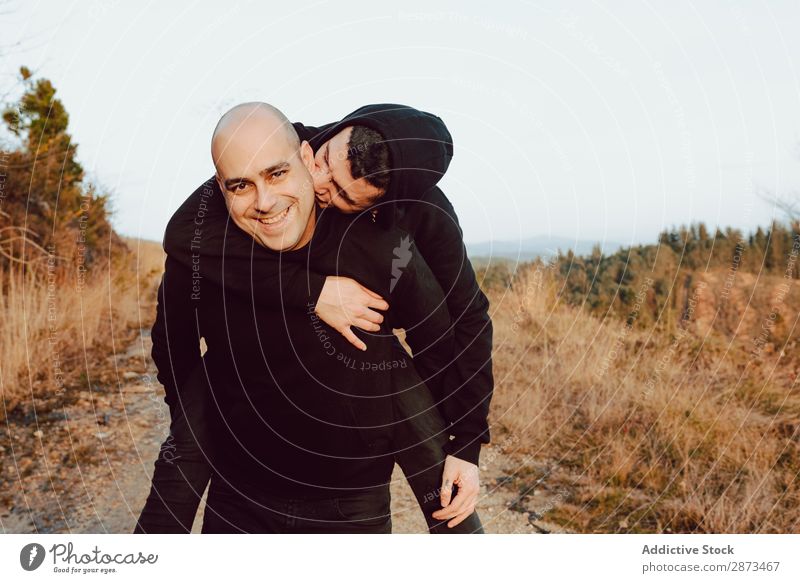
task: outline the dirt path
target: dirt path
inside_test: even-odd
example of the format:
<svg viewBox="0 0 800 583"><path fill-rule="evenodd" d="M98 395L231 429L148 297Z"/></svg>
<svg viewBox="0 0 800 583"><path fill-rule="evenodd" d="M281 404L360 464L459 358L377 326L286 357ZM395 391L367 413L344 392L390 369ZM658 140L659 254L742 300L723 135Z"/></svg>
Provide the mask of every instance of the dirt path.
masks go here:
<svg viewBox="0 0 800 583"><path fill-rule="evenodd" d="M153 462L168 431L168 410L150 358L149 331L144 331L125 353L109 359L108 365L116 368L119 385L82 392L78 401L64 409L39 418L40 435L34 435L35 424L19 423L11 426L1 469L0 530L7 532L131 533L149 491ZM479 509L486 531L490 533L531 533L560 530L526 511L532 508L547 508L548 496L536 490L521 502L508 477L521 465L492 446L483 449L482 488ZM392 486L393 529L395 533L426 533L424 520L400 470L396 466ZM202 520L202 505L193 530L199 532Z"/></svg>

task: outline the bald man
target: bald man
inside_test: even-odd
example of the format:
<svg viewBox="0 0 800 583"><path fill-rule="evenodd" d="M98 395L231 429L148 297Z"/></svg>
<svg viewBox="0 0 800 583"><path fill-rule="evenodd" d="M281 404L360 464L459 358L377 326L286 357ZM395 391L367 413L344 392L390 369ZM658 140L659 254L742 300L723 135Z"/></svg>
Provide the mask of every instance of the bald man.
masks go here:
<svg viewBox="0 0 800 583"><path fill-rule="evenodd" d="M212 138L212 158L217 171L216 178L223 192L232 193L225 198L230 215L234 223L264 247L277 251L289 251L302 247L310 241L315 223L313 182L310 173L314 166L314 156L308 142L301 143L293 127L278 109L263 103L246 103L233 108L220 119Z"/></svg>
<svg viewBox="0 0 800 583"><path fill-rule="evenodd" d="M378 325L365 352L340 337L314 314L313 303L304 311L253 296L250 303L226 293L227 282L254 276L251 268L241 263L221 264L220 288L168 256L153 334L153 355L173 413L172 442L185 446L187 434L209 420L209 439L199 445L212 473L203 532L390 532L388 484L395 457L414 460L417 470L408 476L418 498L429 509L439 496L438 485L444 463L445 427L428 392L405 353L398 353L391 328L415 329L431 341L424 354L415 355L416 369L440 371L452 356L452 332L441 289L406 233L378 228L369 212L351 216L322 211L315 203L311 177L313 154L305 141L301 143L282 114L270 106L256 103L239 105L221 118L212 141L212 155L228 212L236 227L227 231L225 244L237 252L250 247L251 264L269 260L301 262L321 271L351 277L390 299L392 308ZM188 476L194 498L202 491L203 462L189 446L179 456L162 447L150 496L139 522L139 531L150 532L159 504L173 512L174 482L159 485L159 474L170 468ZM398 243L408 252L398 279L386 277L397 270ZM203 231L199 226L191 244L202 245ZM205 339L209 351L200 357L199 338ZM473 512L472 531L480 531L480 524Z"/></svg>

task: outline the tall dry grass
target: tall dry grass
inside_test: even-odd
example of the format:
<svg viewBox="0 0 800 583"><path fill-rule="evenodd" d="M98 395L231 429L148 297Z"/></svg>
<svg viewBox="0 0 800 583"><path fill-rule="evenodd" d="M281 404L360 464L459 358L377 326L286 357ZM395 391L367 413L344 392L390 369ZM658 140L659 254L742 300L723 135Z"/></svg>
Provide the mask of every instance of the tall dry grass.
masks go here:
<svg viewBox="0 0 800 583"><path fill-rule="evenodd" d="M163 257L160 244L154 242L127 240L131 255L94 267L84 274L75 269L61 269L43 263L36 269L0 270L0 354L0 395L4 404L0 415L7 414L22 402L61 396L78 381L91 362L110 352L123 348L117 345L131 329L151 325L155 277L163 267Z"/></svg>
<svg viewBox="0 0 800 583"><path fill-rule="evenodd" d="M547 517L582 532L800 532L800 392L797 385L797 360L788 359L789 346L796 346L798 310L797 299L787 298L779 311L789 335L771 350L755 351L749 328L739 336L725 337L715 329L709 308L718 305L722 277L696 277L692 292L696 309L675 336L628 326L618 319L601 320L559 300L559 278L542 265L520 272L512 289L490 291L495 329L494 361L496 386L491 418L495 443L530 456L513 473L523 495L538 483L559 492L558 504L546 509ZM772 298L781 278L763 280L756 298ZM750 309L754 327L769 313L768 305L742 306L743 313ZM547 459L546 476L538 464Z"/></svg>

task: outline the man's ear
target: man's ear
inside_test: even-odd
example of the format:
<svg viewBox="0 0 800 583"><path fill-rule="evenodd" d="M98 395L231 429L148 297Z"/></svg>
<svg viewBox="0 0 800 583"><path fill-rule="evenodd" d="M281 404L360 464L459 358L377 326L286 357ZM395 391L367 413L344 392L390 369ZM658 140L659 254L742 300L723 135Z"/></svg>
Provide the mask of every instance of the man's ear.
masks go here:
<svg viewBox="0 0 800 583"><path fill-rule="evenodd" d="M215 173L215 179L218 185L223 196L223 199L227 208L229 205L229 197L227 196L227 192L224 186L224 182L218 173Z"/></svg>
<svg viewBox="0 0 800 583"><path fill-rule="evenodd" d="M303 163L305 165L309 172L313 172L315 168L315 163L314 152L307 140L303 140L300 146L300 156Z"/></svg>

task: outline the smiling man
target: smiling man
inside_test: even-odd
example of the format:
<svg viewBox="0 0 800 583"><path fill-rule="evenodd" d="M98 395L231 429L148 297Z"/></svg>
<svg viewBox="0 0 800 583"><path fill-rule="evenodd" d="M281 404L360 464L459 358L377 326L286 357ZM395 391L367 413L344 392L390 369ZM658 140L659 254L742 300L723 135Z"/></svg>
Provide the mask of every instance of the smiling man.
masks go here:
<svg viewBox="0 0 800 583"><path fill-rule="evenodd" d="M292 163L312 164L313 156L309 143L300 144L299 139L279 124L273 131L288 135L286 140L294 151L292 156L263 168L257 165L269 156L264 153L274 147L273 142L280 136L264 135L264 123L248 123L259 121L252 116L263 116L266 104L255 108L240 107L223 116L215 129L212 141L212 159L217 170L216 178L223 191L232 194L226 198L230 216L237 226L254 237L262 246L279 251L291 251L308 243L314 231L315 215L312 211L315 198L303 195L311 188L307 174L292 169Z"/></svg>

